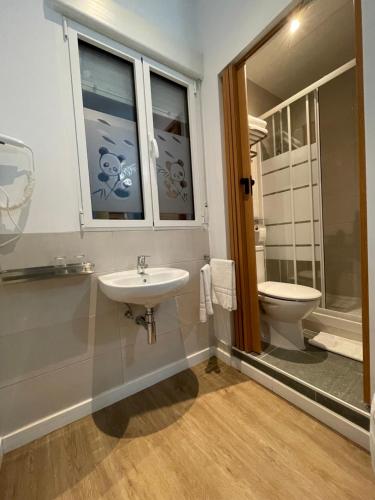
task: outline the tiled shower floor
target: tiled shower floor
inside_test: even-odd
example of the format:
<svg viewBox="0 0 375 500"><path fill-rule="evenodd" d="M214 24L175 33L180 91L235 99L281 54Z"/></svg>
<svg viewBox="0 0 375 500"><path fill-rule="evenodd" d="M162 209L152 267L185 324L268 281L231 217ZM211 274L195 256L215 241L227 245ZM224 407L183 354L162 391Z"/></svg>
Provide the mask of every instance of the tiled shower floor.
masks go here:
<svg viewBox="0 0 375 500"><path fill-rule="evenodd" d="M264 349L262 354L256 355L257 359L283 371L292 376L345 402L350 404L359 409L368 412L368 406L362 401L363 387L363 374L362 363L346 357L320 349L309 344L305 338L306 351L293 351L280 348L265 344Z"/></svg>

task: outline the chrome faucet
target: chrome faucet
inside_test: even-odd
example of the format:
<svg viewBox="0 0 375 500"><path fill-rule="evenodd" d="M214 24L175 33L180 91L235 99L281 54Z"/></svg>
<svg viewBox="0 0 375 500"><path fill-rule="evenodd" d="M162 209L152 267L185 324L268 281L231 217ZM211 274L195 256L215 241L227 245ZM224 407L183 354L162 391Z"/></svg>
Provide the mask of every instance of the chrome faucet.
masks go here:
<svg viewBox="0 0 375 500"><path fill-rule="evenodd" d="M145 273L145 269L148 268L148 264L146 262L146 258L151 256L145 255L141 255L137 257L137 273L141 275L144 275Z"/></svg>

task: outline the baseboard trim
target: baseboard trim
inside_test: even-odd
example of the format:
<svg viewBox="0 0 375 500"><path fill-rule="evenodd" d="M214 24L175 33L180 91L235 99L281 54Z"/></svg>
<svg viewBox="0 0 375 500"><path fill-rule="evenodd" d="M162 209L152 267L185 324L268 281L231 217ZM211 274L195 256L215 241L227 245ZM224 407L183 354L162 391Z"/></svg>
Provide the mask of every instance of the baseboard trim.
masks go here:
<svg viewBox="0 0 375 500"><path fill-rule="evenodd" d="M79 419L89 415L105 407L115 403L155 384L180 372L204 361L217 352L214 348L208 347L173 363L164 366L154 371L91 398L34 422L0 438L4 454L5 453L15 449Z"/></svg>
<svg viewBox="0 0 375 500"><path fill-rule="evenodd" d="M229 365L237 369L249 377L290 402L334 430L369 451L369 433L363 429L337 414L304 396L259 370L233 356L225 350L219 347L209 347L173 363L164 366L156 370L108 391L32 423L0 438L0 445L4 454L62 427L149 387L188 368L205 361L212 355ZM0 460L2 455L0 446Z"/></svg>

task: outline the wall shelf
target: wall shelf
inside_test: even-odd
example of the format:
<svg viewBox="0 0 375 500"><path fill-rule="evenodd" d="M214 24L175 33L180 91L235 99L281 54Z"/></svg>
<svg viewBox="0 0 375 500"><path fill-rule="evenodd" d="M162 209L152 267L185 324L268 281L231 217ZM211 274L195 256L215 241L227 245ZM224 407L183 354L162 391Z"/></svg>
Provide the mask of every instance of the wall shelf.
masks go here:
<svg viewBox="0 0 375 500"><path fill-rule="evenodd" d="M84 276L93 274L95 265L92 263L73 263L60 266L52 265L48 266L25 268L0 271L0 282L3 284L7 284L25 282L42 280L56 278L65 278L75 276Z"/></svg>

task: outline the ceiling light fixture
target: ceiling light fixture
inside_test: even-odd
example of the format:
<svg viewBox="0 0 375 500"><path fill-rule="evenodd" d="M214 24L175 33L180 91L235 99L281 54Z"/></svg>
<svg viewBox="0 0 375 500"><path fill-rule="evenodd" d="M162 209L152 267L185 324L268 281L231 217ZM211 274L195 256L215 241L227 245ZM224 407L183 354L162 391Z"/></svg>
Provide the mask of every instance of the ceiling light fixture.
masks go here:
<svg viewBox="0 0 375 500"><path fill-rule="evenodd" d="M293 18L290 23L290 32L293 33L297 31L300 26L300 22L297 18Z"/></svg>

